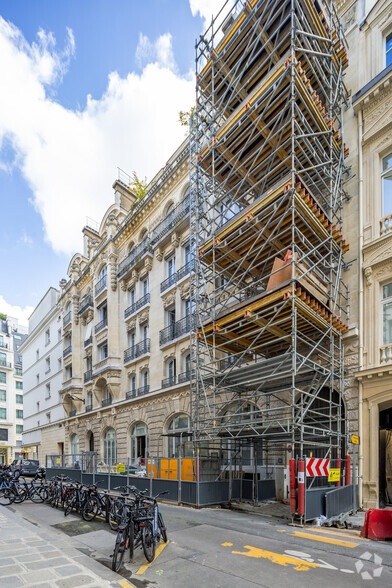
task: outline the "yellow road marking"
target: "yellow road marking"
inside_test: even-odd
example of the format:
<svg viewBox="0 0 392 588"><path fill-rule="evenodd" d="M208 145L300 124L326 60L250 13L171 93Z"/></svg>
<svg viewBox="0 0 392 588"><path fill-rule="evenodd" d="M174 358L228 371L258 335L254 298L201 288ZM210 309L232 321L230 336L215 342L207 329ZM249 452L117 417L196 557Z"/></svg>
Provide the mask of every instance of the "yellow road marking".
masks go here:
<svg viewBox="0 0 392 588"><path fill-rule="evenodd" d="M233 546L233 544L228 542L220 544L223 546Z"/></svg>
<svg viewBox="0 0 392 588"><path fill-rule="evenodd" d="M157 558L158 556L169 543L170 541L165 542L167 543L162 543L156 550L155 556L153 561L151 562L147 562L140 567L136 573L136 575L142 575L148 568Z"/></svg>
<svg viewBox="0 0 392 588"><path fill-rule="evenodd" d="M135 588L135 586L126 580L123 580L118 582L118 584L124 588Z"/></svg>
<svg viewBox="0 0 392 588"><path fill-rule="evenodd" d="M280 554L260 549L249 545L246 545L243 547L249 550L245 552L236 551L232 551L233 554L237 554L255 558L261 558L268 559L272 562L285 567L289 564L293 565L295 570L300 571L305 571L311 568L317 568L321 565L306 561L282 554Z"/></svg>
<svg viewBox="0 0 392 588"><path fill-rule="evenodd" d="M308 528L307 530L318 533L324 533L338 536L343 537L352 538L352 539L368 541L368 539L363 538L355 534L353 534L349 532L345 532L341 530L336 529L336 530L321 528Z"/></svg>
<svg viewBox="0 0 392 588"><path fill-rule="evenodd" d="M300 537L326 543L337 545L345 547L353 548L361 544L359 543L355 543L334 538L328 537L323 537L308 533L297 531L292 532L294 533L287 533L291 536Z"/></svg>

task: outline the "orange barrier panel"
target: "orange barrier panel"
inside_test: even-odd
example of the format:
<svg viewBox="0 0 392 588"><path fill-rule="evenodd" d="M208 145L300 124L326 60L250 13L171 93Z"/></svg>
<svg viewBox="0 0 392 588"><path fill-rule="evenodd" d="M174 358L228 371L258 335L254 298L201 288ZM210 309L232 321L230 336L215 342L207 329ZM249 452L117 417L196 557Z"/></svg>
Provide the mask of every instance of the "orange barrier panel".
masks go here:
<svg viewBox="0 0 392 588"><path fill-rule="evenodd" d="M196 467L195 460L191 458L184 458L183 460L182 458L181 469L181 480L188 481L195 481L196 479Z"/></svg>
<svg viewBox="0 0 392 588"><path fill-rule="evenodd" d="M365 515L365 521L363 529L361 531L361 536L374 540L384 541L392 539L392 510L376 509L369 509Z"/></svg>

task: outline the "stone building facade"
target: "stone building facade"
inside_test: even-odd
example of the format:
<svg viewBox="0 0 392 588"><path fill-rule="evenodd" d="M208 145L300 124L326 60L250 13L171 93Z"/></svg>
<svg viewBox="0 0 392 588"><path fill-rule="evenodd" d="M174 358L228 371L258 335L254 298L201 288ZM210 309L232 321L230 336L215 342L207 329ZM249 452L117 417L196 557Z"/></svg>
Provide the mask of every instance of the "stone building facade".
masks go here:
<svg viewBox="0 0 392 588"><path fill-rule="evenodd" d="M186 140L149 185L146 195L139 201L129 188L125 175L114 183L115 201L108 209L98 228L84 227L84 252L73 256L68 267L68 280L61 280L60 306L62 315L63 365L62 399L67 416L65 420L65 454L72 454L71 460L76 460L83 451L96 451L105 464L126 463L129 457L134 462L138 457L187 455L186 433L189 429L190 327L189 279L192 263L189 242L189 177L188 146Z"/></svg>
<svg viewBox="0 0 392 588"><path fill-rule="evenodd" d="M350 329L346 341L346 404L351 432L359 433L361 441L359 453L360 499L365 507L376 507L392 502L392 444L387 442L391 438L392 420L392 335L391 326L392 306L390 297L392 292L392 96L392 0L371 2L346 0L335 3L342 20L349 46L350 63L345 82L351 92L350 103L345 115L345 141L350 147L351 178L346 184L348 199L345 205L345 231L351 246L346 275L351 290Z"/></svg>

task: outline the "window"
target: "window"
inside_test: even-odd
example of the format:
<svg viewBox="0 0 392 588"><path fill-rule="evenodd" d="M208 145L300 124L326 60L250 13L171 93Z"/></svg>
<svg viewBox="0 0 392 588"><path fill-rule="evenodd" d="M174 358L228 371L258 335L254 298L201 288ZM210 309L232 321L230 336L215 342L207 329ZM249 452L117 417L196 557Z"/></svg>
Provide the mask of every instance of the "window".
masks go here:
<svg viewBox="0 0 392 588"><path fill-rule="evenodd" d="M70 365L66 367L65 372L66 376L66 380L68 380L72 378L72 373L73 375L72 369L72 365Z"/></svg>
<svg viewBox="0 0 392 588"><path fill-rule="evenodd" d="M49 412L46 413L47 421L49 424L51 421L51 413Z"/></svg>
<svg viewBox="0 0 392 588"><path fill-rule="evenodd" d="M184 265L188 264L191 260L191 247L189 243L183 247Z"/></svg>
<svg viewBox="0 0 392 588"><path fill-rule="evenodd" d="M387 284L382 287L382 309L383 331L383 345L388 345L392 343L392 282Z"/></svg>
<svg viewBox="0 0 392 588"><path fill-rule="evenodd" d="M46 373L50 372L51 368L50 359L50 357L47 357L46 360Z"/></svg>
<svg viewBox="0 0 392 588"><path fill-rule="evenodd" d="M4 390L0 390L0 401L6 401L6 391Z"/></svg>
<svg viewBox="0 0 392 588"><path fill-rule="evenodd" d="M78 455L80 451L79 446L79 438L77 434L73 434L71 437L71 455L72 453L74 460L78 459Z"/></svg>
<svg viewBox="0 0 392 588"><path fill-rule="evenodd" d="M142 386L147 392L147 390L149 386L149 371L148 369L144 369L141 375L142 385Z"/></svg>
<svg viewBox="0 0 392 588"><path fill-rule="evenodd" d="M170 277L174 275L176 270L175 269L175 256L173 256L168 259L167 258L166 265L167 277Z"/></svg>
<svg viewBox="0 0 392 588"><path fill-rule="evenodd" d="M172 358L167 361L166 369L167 373L167 378L170 378L170 380L175 382L176 374L176 360L173 358Z"/></svg>
<svg viewBox="0 0 392 588"><path fill-rule="evenodd" d="M174 325L176 318L175 307L173 306L166 311L166 320L167 326Z"/></svg>
<svg viewBox="0 0 392 588"><path fill-rule="evenodd" d="M146 324L141 327L141 337L142 341L146 341L148 339L149 335L149 326L150 325Z"/></svg>
<svg viewBox="0 0 392 588"><path fill-rule="evenodd" d="M93 395L92 391L89 391L87 395L87 406L92 407L93 403Z"/></svg>
<svg viewBox="0 0 392 588"><path fill-rule="evenodd" d="M106 340L105 342L98 346L98 350L99 358L100 361L107 358L108 356L108 345Z"/></svg>
<svg viewBox="0 0 392 588"><path fill-rule="evenodd" d="M142 297L146 296L149 292L149 281L147 277L142 283L142 293L141 291Z"/></svg>
<svg viewBox="0 0 392 588"><path fill-rule="evenodd" d="M0 365L5 366L6 366L7 362L6 361L6 354L2 352L0 352Z"/></svg>
<svg viewBox="0 0 392 588"><path fill-rule="evenodd" d="M183 358L184 364L184 371L187 373L185 374L190 374L191 368L191 356L190 352L189 352L184 355L184 360Z"/></svg>
<svg viewBox="0 0 392 588"><path fill-rule="evenodd" d="M47 346L50 342L50 329L47 329L45 333L45 343Z"/></svg>
<svg viewBox="0 0 392 588"><path fill-rule="evenodd" d="M16 381L16 389L23 390L23 382Z"/></svg>
<svg viewBox="0 0 392 588"><path fill-rule="evenodd" d="M23 425L16 425L16 434L22 434L23 430Z"/></svg>
<svg viewBox="0 0 392 588"><path fill-rule="evenodd" d="M16 413L16 418L21 419L23 419L23 410L18 410L17 408Z"/></svg>
<svg viewBox="0 0 392 588"><path fill-rule="evenodd" d="M136 301L135 288L132 288L129 292L129 306L133 306L134 305Z"/></svg>
<svg viewBox="0 0 392 588"><path fill-rule="evenodd" d="M131 374L129 377L129 391L134 392L135 392L136 388L136 376L135 374Z"/></svg>
<svg viewBox="0 0 392 588"><path fill-rule="evenodd" d="M0 441L8 441L8 429L0 428Z"/></svg>
<svg viewBox="0 0 392 588"><path fill-rule="evenodd" d="M167 218L174 209L174 204L172 203L171 202L167 208L166 212L166 216Z"/></svg>
<svg viewBox="0 0 392 588"><path fill-rule="evenodd" d="M386 38L386 67L387 67L392 64L392 33L390 33Z"/></svg>
<svg viewBox="0 0 392 588"><path fill-rule="evenodd" d="M99 310L99 322L103 322L107 323L107 305L105 302L105 304L101 306L98 310Z"/></svg>
<svg viewBox="0 0 392 588"><path fill-rule="evenodd" d="M49 399L51 396L51 387L50 383L47 383L46 386L46 399Z"/></svg>
<svg viewBox="0 0 392 588"><path fill-rule="evenodd" d="M6 412L6 408L0 408L0 419L6 419L7 417Z"/></svg>
<svg viewBox="0 0 392 588"><path fill-rule="evenodd" d="M16 394L16 403L21 404L23 404L23 397L22 395Z"/></svg>
<svg viewBox="0 0 392 588"><path fill-rule="evenodd" d="M105 431L103 442L104 448L104 462L109 465L114 465L117 461L117 450L116 433L113 428L109 428Z"/></svg>
<svg viewBox="0 0 392 588"><path fill-rule="evenodd" d="M144 459L148 457L149 449L149 433L148 426L143 422L138 422L131 428L130 439L130 455L132 461L137 461L139 457Z"/></svg>
<svg viewBox="0 0 392 588"><path fill-rule="evenodd" d="M189 437L185 435L189 430L189 416L184 413L178 413L173 417L169 423L168 428L169 437L168 438L168 457L181 457L179 456L185 457L192 454L192 450L189 443ZM182 436L181 433L185 434Z"/></svg>
<svg viewBox="0 0 392 588"><path fill-rule="evenodd" d="M135 346L135 331L133 330L128 333L128 340L129 348L134 348Z"/></svg>
<svg viewBox="0 0 392 588"><path fill-rule="evenodd" d="M392 152L382 159L382 217L392 213Z"/></svg>
<svg viewBox="0 0 392 588"><path fill-rule="evenodd" d="M6 383L6 373L1 371L0 372L0 383Z"/></svg>

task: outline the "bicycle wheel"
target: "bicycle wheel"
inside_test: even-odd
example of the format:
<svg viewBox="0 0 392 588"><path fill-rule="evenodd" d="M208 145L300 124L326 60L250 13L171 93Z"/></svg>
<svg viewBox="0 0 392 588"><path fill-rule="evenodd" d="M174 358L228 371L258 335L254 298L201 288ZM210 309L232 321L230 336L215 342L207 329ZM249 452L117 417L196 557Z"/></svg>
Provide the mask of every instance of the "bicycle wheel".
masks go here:
<svg viewBox="0 0 392 588"><path fill-rule="evenodd" d="M64 512L64 516L66 516L71 513L72 510L75 506L76 508L77 499L76 497L72 497L67 503L65 506Z"/></svg>
<svg viewBox="0 0 392 588"><path fill-rule="evenodd" d="M98 512L99 508L99 506L97 498L92 496L87 501L82 511L82 516L84 520L89 521L95 518Z"/></svg>
<svg viewBox="0 0 392 588"><path fill-rule="evenodd" d="M37 492L40 496L42 500L42 502L47 502L48 498L48 491L46 487L45 486L41 486L37 488Z"/></svg>
<svg viewBox="0 0 392 588"><path fill-rule="evenodd" d="M6 506L14 502L15 500L15 494L12 489L8 488L3 488L1 489L0 490L0 505Z"/></svg>
<svg viewBox="0 0 392 588"><path fill-rule="evenodd" d="M37 503L42 503L44 500L44 498L41 493L40 495L39 489L40 491L40 487L37 487L31 486L29 490L29 498L32 502Z"/></svg>
<svg viewBox="0 0 392 588"><path fill-rule="evenodd" d="M158 516L158 525L162 539L165 543L168 541L167 532L161 513L159 511Z"/></svg>
<svg viewBox="0 0 392 588"><path fill-rule="evenodd" d="M15 496L14 502L17 503L21 503L25 501L28 497L28 491L24 488L19 487L16 491L16 489L14 490Z"/></svg>
<svg viewBox="0 0 392 588"><path fill-rule="evenodd" d="M121 568L125 552L127 545L128 534L126 529L118 532L115 545L114 552L112 558L112 567L111 565L113 571L118 572Z"/></svg>
<svg viewBox="0 0 392 588"><path fill-rule="evenodd" d="M143 528L142 541L142 545L144 554L148 562L153 562L155 555L155 541L152 523L147 521Z"/></svg>
<svg viewBox="0 0 392 588"><path fill-rule="evenodd" d="M122 516L123 510L123 506L120 500L114 500L112 503L109 514L109 525L111 529L115 531L121 523L122 522L123 514Z"/></svg>

